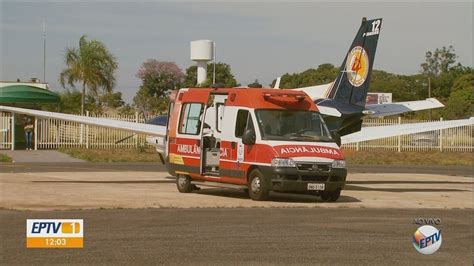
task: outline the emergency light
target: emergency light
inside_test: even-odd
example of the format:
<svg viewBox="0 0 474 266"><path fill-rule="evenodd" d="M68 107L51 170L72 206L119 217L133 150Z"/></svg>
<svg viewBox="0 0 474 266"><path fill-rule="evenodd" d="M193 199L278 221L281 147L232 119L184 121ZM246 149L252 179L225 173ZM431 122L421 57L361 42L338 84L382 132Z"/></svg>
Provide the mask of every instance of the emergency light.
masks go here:
<svg viewBox="0 0 474 266"><path fill-rule="evenodd" d="M278 92L274 92L276 93L270 92L264 92L263 95L264 99L268 101L271 99L274 100L286 101L291 100L295 100L299 102L303 101L305 99L305 95L301 93L290 93L284 92L286 93Z"/></svg>

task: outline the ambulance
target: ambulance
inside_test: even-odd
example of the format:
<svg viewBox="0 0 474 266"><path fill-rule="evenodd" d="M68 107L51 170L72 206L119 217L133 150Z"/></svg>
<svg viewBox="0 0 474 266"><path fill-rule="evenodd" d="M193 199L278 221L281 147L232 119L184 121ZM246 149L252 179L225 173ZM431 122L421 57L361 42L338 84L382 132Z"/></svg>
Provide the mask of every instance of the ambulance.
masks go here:
<svg viewBox="0 0 474 266"><path fill-rule="evenodd" d="M267 200L270 191L319 195L323 201L336 201L345 185L347 170L343 154L327 127L316 105L306 93L300 91L253 88L186 88L174 92L170 98L169 120L167 126L165 160L169 173L175 177L178 191L186 194L200 188L197 185L243 189L254 200Z"/></svg>

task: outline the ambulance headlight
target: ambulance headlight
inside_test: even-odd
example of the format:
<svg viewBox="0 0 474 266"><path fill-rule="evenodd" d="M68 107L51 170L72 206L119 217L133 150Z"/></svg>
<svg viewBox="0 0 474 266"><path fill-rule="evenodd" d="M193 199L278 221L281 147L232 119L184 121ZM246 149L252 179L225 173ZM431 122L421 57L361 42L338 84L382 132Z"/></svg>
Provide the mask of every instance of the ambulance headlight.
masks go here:
<svg viewBox="0 0 474 266"><path fill-rule="evenodd" d="M272 158L271 166L274 167L296 167L296 165L293 159L289 158L274 158L273 160Z"/></svg>
<svg viewBox="0 0 474 266"><path fill-rule="evenodd" d="M344 160L334 160L332 163L332 168L346 168L346 161Z"/></svg>

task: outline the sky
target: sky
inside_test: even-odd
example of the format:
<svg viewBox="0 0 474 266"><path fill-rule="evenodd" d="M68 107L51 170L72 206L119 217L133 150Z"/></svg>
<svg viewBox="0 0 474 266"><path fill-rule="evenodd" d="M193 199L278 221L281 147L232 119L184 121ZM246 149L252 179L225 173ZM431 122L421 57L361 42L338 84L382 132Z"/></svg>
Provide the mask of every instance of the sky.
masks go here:
<svg viewBox="0 0 474 266"><path fill-rule="evenodd" d="M467 66L472 66L473 2L361 2L252 2L136 2L42 1L29 2L0 0L0 80L27 80L33 77L43 79L43 20L46 25L46 79L53 91L62 91L58 75L64 67L64 54L66 47L77 47L80 36L86 34L88 38L102 41L118 59L117 84L115 90L122 91L125 102L131 102L141 82L135 75L143 61L151 58L159 60L176 62L183 71L195 63L190 60L190 40L209 39L216 42L216 60L230 64L234 75L240 84L247 85L257 79L263 84L268 85L277 77L287 73L299 72L326 63L331 63L339 67L356 33L362 17L383 19L374 68L400 74L418 74L426 52L444 46L453 45L459 62Z"/></svg>

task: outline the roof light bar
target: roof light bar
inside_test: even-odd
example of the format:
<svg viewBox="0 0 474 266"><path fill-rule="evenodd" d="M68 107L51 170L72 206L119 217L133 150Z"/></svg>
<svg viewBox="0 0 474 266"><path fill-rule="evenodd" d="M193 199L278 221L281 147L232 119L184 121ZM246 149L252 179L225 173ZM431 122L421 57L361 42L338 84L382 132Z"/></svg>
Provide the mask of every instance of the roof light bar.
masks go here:
<svg viewBox="0 0 474 266"><path fill-rule="evenodd" d="M271 92L262 93L265 100L269 100L271 98L277 100L295 100L299 102L304 100L305 99L305 95L300 93L291 93Z"/></svg>

